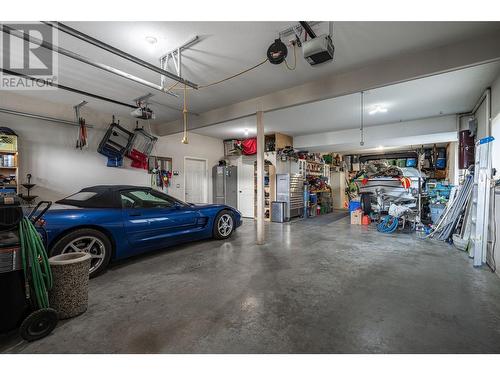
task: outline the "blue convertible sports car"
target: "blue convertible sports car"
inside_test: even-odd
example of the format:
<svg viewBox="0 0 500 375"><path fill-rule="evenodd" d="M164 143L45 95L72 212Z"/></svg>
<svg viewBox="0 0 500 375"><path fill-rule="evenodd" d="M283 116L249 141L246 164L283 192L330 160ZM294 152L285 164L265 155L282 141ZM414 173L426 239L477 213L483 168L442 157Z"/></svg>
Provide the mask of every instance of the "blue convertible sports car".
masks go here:
<svg viewBox="0 0 500 375"><path fill-rule="evenodd" d="M92 257L89 276L93 277L104 271L111 259L121 259L145 252L164 248L176 244L208 238L227 239L241 223L241 214L233 208L225 205L213 204L196 205L183 202L151 188L131 186L118 186L110 185L90 187L57 202L43 216L40 229L45 238L48 251L50 256L68 252L81 251L90 253Z"/></svg>

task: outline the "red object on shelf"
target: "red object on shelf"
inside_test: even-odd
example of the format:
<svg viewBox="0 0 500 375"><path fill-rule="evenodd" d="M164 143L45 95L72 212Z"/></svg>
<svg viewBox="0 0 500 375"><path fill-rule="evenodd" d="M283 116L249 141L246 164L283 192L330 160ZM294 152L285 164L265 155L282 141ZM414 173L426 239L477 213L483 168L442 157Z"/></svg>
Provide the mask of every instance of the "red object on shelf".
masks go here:
<svg viewBox="0 0 500 375"><path fill-rule="evenodd" d="M253 155L257 153L257 139L255 138L251 138L244 140L241 142L242 148L242 153L245 155Z"/></svg>
<svg viewBox="0 0 500 375"><path fill-rule="evenodd" d="M128 157L132 160L131 165L132 167L147 170L148 168L148 159L146 155L147 154L142 153L135 149L132 149Z"/></svg>

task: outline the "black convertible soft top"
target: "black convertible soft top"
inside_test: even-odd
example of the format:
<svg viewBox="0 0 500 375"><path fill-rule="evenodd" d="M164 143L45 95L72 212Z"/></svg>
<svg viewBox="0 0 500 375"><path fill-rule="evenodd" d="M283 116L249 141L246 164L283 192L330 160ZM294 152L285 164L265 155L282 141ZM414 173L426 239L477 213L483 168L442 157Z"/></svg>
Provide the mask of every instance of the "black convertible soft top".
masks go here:
<svg viewBox="0 0 500 375"><path fill-rule="evenodd" d="M80 192L55 202L61 204L85 208L121 208L121 202L119 198L118 192L131 189L138 190L143 190L148 191L152 189L150 187L127 185L100 185L89 187L82 189ZM86 199L71 199L81 193L87 193L94 193Z"/></svg>

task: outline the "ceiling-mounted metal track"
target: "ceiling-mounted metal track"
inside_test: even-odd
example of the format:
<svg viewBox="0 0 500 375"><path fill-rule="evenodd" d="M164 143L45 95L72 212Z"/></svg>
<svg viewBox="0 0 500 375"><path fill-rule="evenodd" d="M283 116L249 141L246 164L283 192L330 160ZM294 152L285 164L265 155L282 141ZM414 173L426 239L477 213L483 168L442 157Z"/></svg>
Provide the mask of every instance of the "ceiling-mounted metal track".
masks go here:
<svg viewBox="0 0 500 375"><path fill-rule="evenodd" d="M304 21L299 21L299 22L306 32L311 38L316 38L316 34L315 33L312 29L308 22Z"/></svg>
<svg viewBox="0 0 500 375"><path fill-rule="evenodd" d="M182 52L200 41L200 38L197 36L195 36L190 39L175 49L166 53L166 54L160 57L160 66L162 69L167 70L169 61L172 60L174 65L175 70L180 78L182 75L182 64L181 60ZM161 78L161 85L164 89L167 87L166 76L162 75Z"/></svg>
<svg viewBox="0 0 500 375"><path fill-rule="evenodd" d="M121 57L141 66L158 73L171 79L186 85L197 90L198 85L188 80L182 78L174 74L123 51L88 35L79 31L59 22L53 21L44 21L43 23L60 30L61 31L88 43L105 50L113 54Z"/></svg>
<svg viewBox="0 0 500 375"><path fill-rule="evenodd" d="M2 30L3 32L17 37L40 46L76 60L114 74L146 86L165 93L172 95L172 94L163 89L161 86L148 81L117 69L104 64L93 61L86 57L58 46L56 46L46 41L41 40L23 32L10 27L6 25L2 25Z"/></svg>
<svg viewBox="0 0 500 375"><path fill-rule="evenodd" d="M51 117L42 115L25 112L0 107L0 113L4 113L19 116L38 119L50 122L54 122L61 123L67 125L78 127L81 126L77 123L78 122L61 119ZM86 124L84 125L88 128L94 128L94 125Z"/></svg>
<svg viewBox="0 0 500 375"><path fill-rule="evenodd" d="M297 32L301 33L303 30L303 26L298 22L284 29L279 32L279 37L282 38L286 37L293 34L297 35ZM312 27L321 23L321 21L311 21L307 23Z"/></svg>
<svg viewBox="0 0 500 375"><path fill-rule="evenodd" d="M109 98L74 88L55 83L50 81L39 78L37 78L26 75L5 69L1 68L0 67L0 71L6 74L23 78L28 79L32 81L43 83L43 84L71 92L79 94L97 99L119 105L134 109L138 108L137 106L122 102Z"/></svg>

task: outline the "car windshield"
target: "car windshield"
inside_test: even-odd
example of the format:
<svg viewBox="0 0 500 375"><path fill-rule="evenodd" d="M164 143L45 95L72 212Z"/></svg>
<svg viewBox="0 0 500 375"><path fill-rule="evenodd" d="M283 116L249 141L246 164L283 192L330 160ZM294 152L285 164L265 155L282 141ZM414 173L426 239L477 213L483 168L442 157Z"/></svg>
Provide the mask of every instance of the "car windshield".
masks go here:
<svg viewBox="0 0 500 375"><path fill-rule="evenodd" d="M95 196L98 193L92 192L79 192L64 198L64 200L81 201L86 201L91 198Z"/></svg>
<svg viewBox="0 0 500 375"><path fill-rule="evenodd" d="M139 189L137 190L127 190L121 192L121 200L123 208L139 208L172 207L176 205L180 205L184 206L187 204L167 195L154 190L147 190Z"/></svg>

